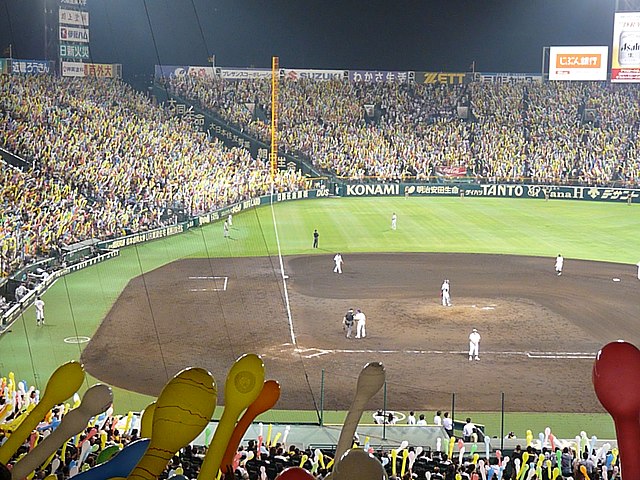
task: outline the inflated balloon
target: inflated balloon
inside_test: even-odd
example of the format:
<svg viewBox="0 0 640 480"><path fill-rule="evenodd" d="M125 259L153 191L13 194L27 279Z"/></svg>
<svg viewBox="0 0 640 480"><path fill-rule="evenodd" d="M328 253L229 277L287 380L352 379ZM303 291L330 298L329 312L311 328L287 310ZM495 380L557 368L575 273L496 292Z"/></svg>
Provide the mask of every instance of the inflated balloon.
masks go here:
<svg viewBox="0 0 640 480"><path fill-rule="evenodd" d="M356 479L377 480L387 480L388 476L381 463L372 455L361 449L350 449L345 453L335 465L333 472L326 477L325 480L352 480Z"/></svg>
<svg viewBox="0 0 640 480"><path fill-rule="evenodd" d="M583 476L585 480L590 480L590 478L587 471L586 466L582 465L580 465L579 469Z"/></svg>
<svg viewBox="0 0 640 480"><path fill-rule="evenodd" d="M229 371L225 384L224 399L225 407L214 434L213 439L204 459L198 476L198 480L212 480L217 474L228 444L239 416L246 409L256 400L263 388L264 382L264 365L261 358L254 354L246 354L239 358Z"/></svg>
<svg viewBox="0 0 640 480"><path fill-rule="evenodd" d="M479 459L479 455L478 453L474 453L472 457L472 464L477 464Z"/></svg>
<svg viewBox="0 0 640 480"><path fill-rule="evenodd" d="M630 343L620 341L607 344L597 353L592 372L592 379L596 395L605 409L610 413L614 420L620 456L621 467L625 477L634 478L640 478L640 457L637 453L637 443L640 436L640 423L638 419L640 415L640 350Z"/></svg>
<svg viewBox="0 0 640 480"><path fill-rule="evenodd" d="M149 438L152 436L153 426L153 418L156 406L156 401L153 401L145 408L142 414L140 421L140 438Z"/></svg>
<svg viewBox="0 0 640 480"><path fill-rule="evenodd" d="M152 436L147 452L129 475L127 480L148 480L157 478L162 472L171 458L178 450L191 442L201 433L211 420L216 404L217 392L214 379L209 372L201 368L187 368L179 373L166 384L157 400L153 418Z"/></svg>
<svg viewBox="0 0 640 480"><path fill-rule="evenodd" d="M77 475L73 480L108 480L112 478L123 478L128 476L143 456L149 446L150 440L146 438L137 440L131 443L112 457L111 459Z"/></svg>
<svg viewBox="0 0 640 480"><path fill-rule="evenodd" d="M385 381L386 376L383 364L379 362L369 363L361 370L358 379L355 394L343 425L336 449L336 457L340 459L350 446L365 407L367 403L382 387Z"/></svg>
<svg viewBox="0 0 640 480"><path fill-rule="evenodd" d="M449 439L449 443L448 456L450 458L452 457L454 445L456 440L454 436Z"/></svg>
<svg viewBox="0 0 640 480"><path fill-rule="evenodd" d="M74 394L81 386L85 375L84 370L81 364L75 361L63 364L54 371L48 382L43 396L38 404L34 406L32 411L22 422L18 427L0 448L0 463L6 464L15 452L22 444L31 432L44 417L48 411L56 405L63 402Z"/></svg>
<svg viewBox="0 0 640 480"><path fill-rule="evenodd" d="M408 452L405 448L405 450L403 450L403 455L401 467L401 477L404 477L406 469L407 460L408 456Z"/></svg>
<svg viewBox="0 0 640 480"><path fill-rule="evenodd" d="M395 478L397 471L397 449L396 451L395 449L391 451L392 470L392 474Z"/></svg>
<svg viewBox="0 0 640 480"><path fill-rule="evenodd" d="M531 430L527 430L526 433L526 445L530 447L533 439L533 435Z"/></svg>
<svg viewBox="0 0 640 480"><path fill-rule="evenodd" d="M290 467L283 470L276 478L278 480L315 480L315 477L303 468L297 467Z"/></svg>
<svg viewBox="0 0 640 480"><path fill-rule="evenodd" d="M485 458L488 459L490 458L490 437L487 435L486 434L484 438L485 448Z"/></svg>
<svg viewBox="0 0 640 480"><path fill-rule="evenodd" d="M252 404L248 408L237 423L234 429L223 456L221 465L226 468L235 454L242 439L248 428L257 416L272 408L276 403L280 396L280 386L278 382L274 380L269 380L264 382L261 392ZM281 434L279 432L273 442L275 443Z"/></svg>

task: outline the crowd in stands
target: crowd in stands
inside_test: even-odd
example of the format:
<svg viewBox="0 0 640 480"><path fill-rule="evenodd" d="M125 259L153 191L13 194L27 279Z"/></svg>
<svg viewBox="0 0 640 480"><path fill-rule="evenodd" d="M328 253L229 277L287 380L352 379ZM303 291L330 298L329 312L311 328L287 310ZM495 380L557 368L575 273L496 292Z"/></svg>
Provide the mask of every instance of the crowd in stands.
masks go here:
<svg viewBox="0 0 640 480"><path fill-rule="evenodd" d="M371 176L383 181L413 178L420 180L433 178L439 167L464 167L469 175L481 181L494 180L516 182L638 185L640 172L640 87L636 85L614 85L596 82L504 83L472 83L466 86L457 86L387 83L358 83L338 80L322 81L282 79L279 91L279 136L284 149L309 157L316 166L342 177L357 179ZM164 80L170 91L195 102L263 140L269 138L270 84L268 79L233 81L208 77L180 76ZM470 106L469 120L458 119L457 106Z"/></svg>
<svg viewBox="0 0 640 480"><path fill-rule="evenodd" d="M0 206L3 212L0 233L3 275L16 270L36 257L49 254L53 248L92 238L104 239L156 228L176 220L163 214L168 208L179 206L189 216L195 216L235 202L269 192L271 184L269 167L263 160L253 158L245 149L231 149L193 129L190 124L168 116L163 109L118 80L89 78L73 79L44 75L36 76L0 75L0 147L33 163L33 169L25 172L0 162ZM274 179L276 191L292 191L304 187L304 178L294 171L279 171Z"/></svg>

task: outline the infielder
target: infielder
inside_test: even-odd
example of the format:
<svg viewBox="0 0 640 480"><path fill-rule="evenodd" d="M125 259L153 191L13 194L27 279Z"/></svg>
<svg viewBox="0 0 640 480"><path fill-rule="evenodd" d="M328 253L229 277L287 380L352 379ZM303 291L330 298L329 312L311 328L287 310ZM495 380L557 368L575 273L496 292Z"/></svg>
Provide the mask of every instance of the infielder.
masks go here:
<svg viewBox="0 0 640 480"><path fill-rule="evenodd" d="M335 266L333 272L334 270L334 273L342 274L342 269L343 259L340 253L337 253L334 257Z"/></svg>
<svg viewBox="0 0 640 480"><path fill-rule="evenodd" d="M473 329L469 336L469 361L472 361L472 359L479 360L479 344L481 337L476 328Z"/></svg>
<svg viewBox="0 0 640 480"><path fill-rule="evenodd" d="M366 317L364 313L359 309L358 309L354 317L356 324L356 339L362 338L366 338Z"/></svg>
<svg viewBox="0 0 640 480"><path fill-rule="evenodd" d="M36 312L36 320L37 326L45 325L43 324L45 323L44 316L44 307L45 303L44 302L41 298L42 297L38 296L35 301L34 304Z"/></svg>
<svg viewBox="0 0 640 480"><path fill-rule="evenodd" d="M555 269L557 274L559 277L562 273L563 266L564 260L561 254L558 254L557 258L556 256Z"/></svg>
<svg viewBox="0 0 640 480"><path fill-rule="evenodd" d="M442 305L445 306L450 307L451 305L450 288L449 280L445 279L441 287Z"/></svg>
<svg viewBox="0 0 640 480"><path fill-rule="evenodd" d="M396 212L394 212L391 217L391 226L392 230L396 230L397 226L397 217L395 213Z"/></svg>

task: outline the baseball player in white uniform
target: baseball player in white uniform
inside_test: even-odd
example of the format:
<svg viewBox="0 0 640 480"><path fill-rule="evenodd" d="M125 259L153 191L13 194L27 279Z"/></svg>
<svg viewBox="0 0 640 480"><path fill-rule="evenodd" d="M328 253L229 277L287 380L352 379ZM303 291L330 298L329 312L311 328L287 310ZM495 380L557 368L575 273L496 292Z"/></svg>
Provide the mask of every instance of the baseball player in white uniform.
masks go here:
<svg viewBox="0 0 640 480"><path fill-rule="evenodd" d="M472 361L472 359L479 360L479 344L481 337L476 328L473 329L469 336L469 361Z"/></svg>
<svg viewBox="0 0 640 480"><path fill-rule="evenodd" d="M450 307L451 305L450 288L449 280L445 279L441 287L442 305L445 306Z"/></svg>
<svg viewBox="0 0 640 480"><path fill-rule="evenodd" d="M362 338L366 338L366 317L364 313L359 309L358 309L355 314L354 318L356 322L356 339Z"/></svg>
<svg viewBox="0 0 640 480"><path fill-rule="evenodd" d="M558 254L557 258L556 256L555 269L557 274L559 277L562 273L563 266L564 260L562 256L563 255Z"/></svg>
<svg viewBox="0 0 640 480"><path fill-rule="evenodd" d="M38 296L35 301L34 304L36 312L36 320L37 326L44 325L45 322L44 317L44 307L45 303L44 302L41 298L42 297Z"/></svg>
<svg viewBox="0 0 640 480"><path fill-rule="evenodd" d="M342 273L342 269L343 259L340 253L337 253L334 257L335 266L334 269L334 273L338 273L340 274Z"/></svg>
<svg viewBox="0 0 640 480"><path fill-rule="evenodd" d="M640 263L639 261L636 265L638 266L638 278L640 281Z"/></svg>
<svg viewBox="0 0 640 480"><path fill-rule="evenodd" d="M229 238L229 226L227 220L225 220L223 226L223 234L224 238Z"/></svg>
<svg viewBox="0 0 640 480"><path fill-rule="evenodd" d="M392 215L391 220L391 226L392 230L396 230L397 226L397 217L395 213L395 211Z"/></svg>

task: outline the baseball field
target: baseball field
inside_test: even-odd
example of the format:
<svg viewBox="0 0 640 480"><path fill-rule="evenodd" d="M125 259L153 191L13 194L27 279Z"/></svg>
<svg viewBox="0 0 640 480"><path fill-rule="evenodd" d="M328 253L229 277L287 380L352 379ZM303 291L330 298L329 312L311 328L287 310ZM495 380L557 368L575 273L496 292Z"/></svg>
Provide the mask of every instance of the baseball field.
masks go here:
<svg viewBox="0 0 640 480"><path fill-rule="evenodd" d="M469 413L495 435L504 392L507 431L541 430L551 424L557 436L573 436L582 429L601 438L613 437L613 424L594 396L591 380L592 361L600 346L620 338L640 345L637 263L640 258L640 210L637 205L533 199L398 198L301 200L247 211L234 217L229 240L224 238L220 222L182 234L123 249L119 257L62 278L44 295L46 326L37 328L32 308L0 340L0 373L10 372L43 390L50 373L65 360L81 359L90 375L86 387L100 380L114 386L116 412L143 409L174 373L189 365L210 369L217 381L221 405L225 375L235 358L248 351L262 355L268 376L281 382L283 393L276 410L263 415L263 421L317 421L316 409L323 403L326 422L340 422L348 405L360 368L369 361L383 361L387 370L386 406L391 410L408 411L450 410L455 396L456 417ZM367 315L367 339L346 340L340 322L348 307L361 308ZM475 327L482 334L480 362L467 362L468 333ZM438 288L445 277L451 280L452 308L441 307ZM343 275L334 274L332 257L339 251L345 259ZM559 252L566 258L563 276L555 276L554 259ZM371 410L384 406L383 393L372 399ZM319 229L319 249L312 249L312 231ZM391 230L391 213L398 215L398 229Z"/></svg>

